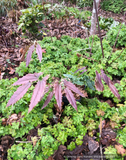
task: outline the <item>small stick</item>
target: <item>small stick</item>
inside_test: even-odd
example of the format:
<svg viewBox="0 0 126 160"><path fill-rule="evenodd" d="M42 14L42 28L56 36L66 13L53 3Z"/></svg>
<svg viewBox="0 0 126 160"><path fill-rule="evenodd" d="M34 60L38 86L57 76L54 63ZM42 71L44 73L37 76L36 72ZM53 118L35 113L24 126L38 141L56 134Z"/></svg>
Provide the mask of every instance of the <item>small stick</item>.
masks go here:
<svg viewBox="0 0 126 160"><path fill-rule="evenodd" d="M103 160L103 158L102 147L101 140L102 128L102 117L100 117L100 136L99 134L100 141L100 148L101 160Z"/></svg>
<svg viewBox="0 0 126 160"><path fill-rule="evenodd" d="M104 59L104 54L102 42L100 30L99 22L98 17L98 13L97 8L96 1L94 0L95 7L97 20L98 25L98 29L100 40L102 52L103 57Z"/></svg>
<svg viewBox="0 0 126 160"><path fill-rule="evenodd" d="M33 143L33 141L14 141L17 143Z"/></svg>
<svg viewBox="0 0 126 160"><path fill-rule="evenodd" d="M124 48L123 48L119 55L119 56L116 57L108 66L113 63L116 59L118 59L126 47Z"/></svg>
<svg viewBox="0 0 126 160"><path fill-rule="evenodd" d="M113 51L114 51L117 40L122 26L122 24L121 24L118 32L114 46L108 59L109 60L111 56Z"/></svg>

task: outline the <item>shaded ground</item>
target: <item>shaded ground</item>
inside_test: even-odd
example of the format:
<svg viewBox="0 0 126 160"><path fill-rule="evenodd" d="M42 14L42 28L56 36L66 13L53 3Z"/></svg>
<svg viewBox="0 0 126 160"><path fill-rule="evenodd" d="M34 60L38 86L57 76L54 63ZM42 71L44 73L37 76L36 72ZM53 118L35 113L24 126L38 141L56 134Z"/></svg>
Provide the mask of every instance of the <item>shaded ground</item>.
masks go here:
<svg viewBox="0 0 126 160"><path fill-rule="evenodd" d="M29 42L29 40L21 38L21 31L18 31L18 25L11 20L13 19L1 18L0 21L0 79L4 78L8 78L16 76L15 75L15 69L19 64L20 62L24 60L25 53L24 51L27 46L28 46Z"/></svg>

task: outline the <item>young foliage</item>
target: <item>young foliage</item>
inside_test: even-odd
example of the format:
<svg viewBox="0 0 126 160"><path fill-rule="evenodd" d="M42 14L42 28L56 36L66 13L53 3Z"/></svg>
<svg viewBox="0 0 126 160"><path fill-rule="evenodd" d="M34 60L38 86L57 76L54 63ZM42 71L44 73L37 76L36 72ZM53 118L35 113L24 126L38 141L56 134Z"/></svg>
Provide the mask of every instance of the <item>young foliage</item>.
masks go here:
<svg viewBox="0 0 126 160"><path fill-rule="evenodd" d="M104 89L104 87L102 83L101 78L103 79L110 89L115 96L119 99L120 99L120 95L119 95L118 91L109 77L105 74L103 70L101 68L101 76L96 70L96 78L95 85L97 90L99 91L103 91Z"/></svg>
<svg viewBox="0 0 126 160"><path fill-rule="evenodd" d="M41 80L38 81L33 92L32 99L31 97L31 102L29 107L29 111L27 112L30 112L40 100L44 93L46 85L46 80L50 77L48 75L46 76Z"/></svg>
<svg viewBox="0 0 126 160"><path fill-rule="evenodd" d="M24 84L17 89L17 91L16 91L8 102L6 107L7 107L14 104L15 103L24 96L24 95L28 90L28 89L31 85L31 83L29 82L25 84Z"/></svg>
<svg viewBox="0 0 126 160"><path fill-rule="evenodd" d="M114 1L108 0L103 0L101 3L101 7L102 9L107 11L111 11L115 13L120 13L126 10L126 6L125 8L126 4L126 1L124 0L112 0Z"/></svg>
<svg viewBox="0 0 126 160"><path fill-rule="evenodd" d="M51 100L53 96L54 93L56 98L57 104L60 110L61 110L62 96L62 88L58 81L54 81L47 89L46 84L47 79L48 81L49 75L45 76L42 80L39 80L39 77L43 74L41 73L35 73L33 74L29 74L21 78L16 82L12 85L21 85L22 83L22 86L20 86L10 99L7 104L7 107L14 104L20 99L22 98L27 91L30 86L31 86L31 82L36 81L38 81L33 92L33 93L29 107L28 113L29 112L30 112L43 97L49 90L49 88L52 88L53 90L53 92L50 92L42 108L42 109L46 107ZM65 88L64 90L69 101L72 106L77 110L76 101L71 91L71 90L76 93L83 97L85 97L84 96L75 85L70 82L64 80L60 83L63 83L63 85Z"/></svg>
<svg viewBox="0 0 126 160"><path fill-rule="evenodd" d="M126 45L126 33L125 35L126 31L126 25L124 24L120 25L122 24L120 24L116 26L111 28L107 33L106 38L107 36L107 39L112 47L113 45L114 47L114 44L116 47L125 47ZM115 45L115 43L116 38L117 38L116 45ZM117 37L118 36L118 39Z"/></svg>
<svg viewBox="0 0 126 160"><path fill-rule="evenodd" d="M58 82L57 80L54 85L54 90L55 96L57 103L57 104L59 107L61 111L61 107L62 103L61 105L62 101L62 97L61 90L62 89L60 84Z"/></svg>
<svg viewBox="0 0 126 160"><path fill-rule="evenodd" d="M34 44L29 48L28 53L26 59L26 67L29 65L31 58L33 52L36 47L36 52L38 56L39 61L41 62L42 58L42 53L46 53L47 52L43 49L41 47L39 44Z"/></svg>

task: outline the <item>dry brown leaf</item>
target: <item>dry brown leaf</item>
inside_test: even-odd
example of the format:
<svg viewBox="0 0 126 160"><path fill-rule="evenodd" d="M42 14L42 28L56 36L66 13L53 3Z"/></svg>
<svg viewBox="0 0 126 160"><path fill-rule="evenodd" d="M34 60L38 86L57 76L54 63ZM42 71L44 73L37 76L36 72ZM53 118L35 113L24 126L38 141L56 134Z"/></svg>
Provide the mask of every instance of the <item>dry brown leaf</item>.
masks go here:
<svg viewBox="0 0 126 160"><path fill-rule="evenodd" d="M96 112L98 116L104 116L105 112L100 109L101 110L97 110Z"/></svg>
<svg viewBox="0 0 126 160"><path fill-rule="evenodd" d="M110 105L110 107L114 107L114 103L111 103L113 102L109 99L106 101L104 101Z"/></svg>
<svg viewBox="0 0 126 160"><path fill-rule="evenodd" d="M93 140L94 139L89 137L88 142L88 147L89 149L91 154L93 154L99 147L99 143Z"/></svg>
<svg viewBox="0 0 126 160"><path fill-rule="evenodd" d="M112 128L112 129L116 128L114 127L117 126L117 123L111 120L110 121L110 125Z"/></svg>
<svg viewBox="0 0 126 160"><path fill-rule="evenodd" d="M45 160L54 160L52 156L51 156L47 159Z"/></svg>
<svg viewBox="0 0 126 160"><path fill-rule="evenodd" d="M38 139L35 135L34 137L31 137L32 142L33 144L33 148L36 144Z"/></svg>
<svg viewBox="0 0 126 160"><path fill-rule="evenodd" d="M9 69L10 70L9 74L14 74L15 72L15 68L14 70L11 66Z"/></svg>
<svg viewBox="0 0 126 160"><path fill-rule="evenodd" d="M65 152L66 148L66 146L62 145L61 144L58 148L58 149L54 154L53 158L56 160L64 160L63 156Z"/></svg>
<svg viewBox="0 0 126 160"><path fill-rule="evenodd" d="M23 48L20 48L19 53L23 54L24 50Z"/></svg>
<svg viewBox="0 0 126 160"><path fill-rule="evenodd" d="M126 155L126 149L123 148L123 145L115 145L116 150L117 148L117 153L122 155L122 157L125 153Z"/></svg>
<svg viewBox="0 0 126 160"><path fill-rule="evenodd" d="M7 123L7 118L2 118L2 125L4 125L4 127Z"/></svg>
<svg viewBox="0 0 126 160"><path fill-rule="evenodd" d="M17 114L13 114L8 118L7 123L11 125L12 125L12 122L14 122L18 120L18 118Z"/></svg>

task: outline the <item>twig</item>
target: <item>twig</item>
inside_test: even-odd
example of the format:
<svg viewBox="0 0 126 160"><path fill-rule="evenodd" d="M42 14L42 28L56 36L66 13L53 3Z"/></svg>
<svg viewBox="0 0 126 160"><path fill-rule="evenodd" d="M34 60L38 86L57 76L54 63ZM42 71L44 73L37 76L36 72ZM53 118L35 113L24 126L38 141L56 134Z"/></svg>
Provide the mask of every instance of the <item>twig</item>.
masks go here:
<svg viewBox="0 0 126 160"><path fill-rule="evenodd" d="M88 49L91 49L89 48L84 48L86 49L80 49L72 52L76 52Z"/></svg>
<svg viewBox="0 0 126 160"><path fill-rule="evenodd" d="M114 51L117 40L121 29L122 24L121 24L118 32L114 46L108 59L109 60L111 56L113 51Z"/></svg>
<svg viewBox="0 0 126 160"><path fill-rule="evenodd" d="M92 54L92 52L91 54L93 46L94 38L94 33L93 36L91 47L90 50L90 56Z"/></svg>
<svg viewBox="0 0 126 160"><path fill-rule="evenodd" d="M102 145L100 143L100 148L101 160L103 160L103 156L102 149Z"/></svg>
<svg viewBox="0 0 126 160"><path fill-rule="evenodd" d="M118 59L126 47L124 48L123 48L119 55L119 56L116 57L108 66L113 63L116 59Z"/></svg>
<svg viewBox="0 0 126 160"><path fill-rule="evenodd" d="M33 143L33 141L14 141L17 143ZM41 137L37 137L37 140L40 140Z"/></svg>
<svg viewBox="0 0 126 160"><path fill-rule="evenodd" d="M94 61L99 62L97 60L87 57L88 56L83 55L83 57ZM88 52L87 51L87 53L88 53Z"/></svg>
<svg viewBox="0 0 126 160"><path fill-rule="evenodd" d="M101 140L102 128L102 117L100 117L100 128L99 126L100 130L99 128L100 132L100 136L99 134L100 142L100 148L101 160L103 160L103 158L102 147Z"/></svg>
<svg viewBox="0 0 126 160"><path fill-rule="evenodd" d="M33 141L14 141L17 143L33 143Z"/></svg>
<svg viewBox="0 0 126 160"><path fill-rule="evenodd" d="M100 40L102 52L103 57L104 59L104 54L102 42L100 30L99 22L98 17L98 13L96 3L96 1L94 0L95 7L97 20L98 25L98 29Z"/></svg>

